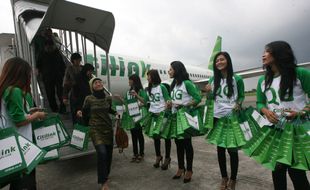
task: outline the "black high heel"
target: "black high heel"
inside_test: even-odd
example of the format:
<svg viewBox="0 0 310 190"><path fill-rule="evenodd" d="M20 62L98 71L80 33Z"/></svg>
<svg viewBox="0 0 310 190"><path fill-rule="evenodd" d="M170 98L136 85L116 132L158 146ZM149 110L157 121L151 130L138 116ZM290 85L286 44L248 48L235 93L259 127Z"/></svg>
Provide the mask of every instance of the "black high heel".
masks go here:
<svg viewBox="0 0 310 190"><path fill-rule="evenodd" d="M184 183L188 183L192 180L191 179L193 172L191 171L187 171L184 177L183 181ZM189 174L190 177L188 177Z"/></svg>
<svg viewBox="0 0 310 190"><path fill-rule="evenodd" d="M171 159L172 158L165 158L164 162L161 167L162 170L167 170L170 165Z"/></svg>
<svg viewBox="0 0 310 190"><path fill-rule="evenodd" d="M153 163L153 167L158 168L159 168L160 164L162 161L163 157L162 156L158 156L157 158L156 156L156 160L154 164Z"/></svg>
<svg viewBox="0 0 310 190"><path fill-rule="evenodd" d="M177 171L177 174L173 176L172 179L180 179L182 177L182 175L184 175L185 174L185 170L184 169L180 169ZM180 174L179 173L180 173ZM179 174L179 175L178 174Z"/></svg>

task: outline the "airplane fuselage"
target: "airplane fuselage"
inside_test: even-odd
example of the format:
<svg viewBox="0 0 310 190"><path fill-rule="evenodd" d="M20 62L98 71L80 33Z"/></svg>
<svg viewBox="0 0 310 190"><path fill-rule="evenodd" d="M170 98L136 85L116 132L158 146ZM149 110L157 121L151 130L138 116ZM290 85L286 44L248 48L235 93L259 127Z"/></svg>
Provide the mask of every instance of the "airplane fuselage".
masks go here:
<svg viewBox="0 0 310 190"><path fill-rule="evenodd" d="M168 71L170 67L170 63L154 63L156 62L151 60L145 59L135 58L127 56L115 55L109 55L109 63L111 91L113 94L117 94L124 95L129 87L128 81L128 77L133 74L137 74L141 79L143 86L147 87L147 72L151 69L155 69L159 72L162 82L170 84L172 80L169 76ZM208 70L207 67L203 68L194 66L186 65L186 69L190 76L190 79L194 81L208 78L212 75L212 71ZM100 54L100 55L97 59L97 66L96 73L98 77L103 79L103 81L107 82L107 76L106 57L104 54ZM87 63L94 63L94 58L92 54L87 54Z"/></svg>

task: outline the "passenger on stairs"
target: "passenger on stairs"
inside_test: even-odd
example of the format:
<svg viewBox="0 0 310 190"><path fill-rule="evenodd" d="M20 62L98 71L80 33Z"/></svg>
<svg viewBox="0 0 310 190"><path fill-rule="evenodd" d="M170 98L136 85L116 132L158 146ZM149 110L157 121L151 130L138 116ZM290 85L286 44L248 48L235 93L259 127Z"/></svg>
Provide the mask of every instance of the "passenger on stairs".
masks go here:
<svg viewBox="0 0 310 190"><path fill-rule="evenodd" d="M58 112L62 113L65 112L65 106L62 101L63 88L62 86L65 69L66 67L61 54L54 44L53 40L47 40L45 43L44 51L40 53L38 59L36 67L37 67L39 74L40 75L41 75L44 86L46 93L48 102L52 112ZM58 101L60 105L58 107L57 101L55 95L57 95Z"/></svg>
<svg viewBox="0 0 310 190"><path fill-rule="evenodd" d="M81 55L78 53L73 53L71 56L71 65L66 68L63 84L63 103L65 104L69 104L70 102L70 109L72 117L73 124L77 123L76 112L75 114L76 107L75 103L77 98L71 92L73 87L76 83L76 81L75 81L77 76L80 72L82 68L81 64Z"/></svg>

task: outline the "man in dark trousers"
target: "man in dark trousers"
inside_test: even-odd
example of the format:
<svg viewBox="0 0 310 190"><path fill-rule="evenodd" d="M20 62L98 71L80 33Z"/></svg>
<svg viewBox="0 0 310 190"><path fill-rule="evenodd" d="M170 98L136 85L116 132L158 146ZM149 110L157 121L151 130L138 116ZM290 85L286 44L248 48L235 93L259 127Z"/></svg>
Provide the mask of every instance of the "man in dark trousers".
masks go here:
<svg viewBox="0 0 310 190"><path fill-rule="evenodd" d="M45 42L44 51L42 51L39 55L37 63L37 68L44 84L44 86L49 104L52 111L55 112L64 113L66 110L62 100L63 88L62 83L63 85L63 80L64 74L66 67L61 54L54 43L53 40L50 39ZM59 107L56 100L56 92L57 94L58 100L60 104Z"/></svg>

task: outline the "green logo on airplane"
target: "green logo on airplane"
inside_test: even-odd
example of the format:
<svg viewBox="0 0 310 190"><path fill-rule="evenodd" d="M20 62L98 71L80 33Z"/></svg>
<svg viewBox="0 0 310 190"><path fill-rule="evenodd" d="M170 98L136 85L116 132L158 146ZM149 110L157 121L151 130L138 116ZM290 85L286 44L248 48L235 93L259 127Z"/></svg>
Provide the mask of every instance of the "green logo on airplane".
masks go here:
<svg viewBox="0 0 310 190"><path fill-rule="evenodd" d="M127 77L131 76L132 74L136 74L141 77L146 77L146 73L151 69L151 65L149 64L144 63L144 61L135 62L131 61L125 64L125 62L123 58L119 56L117 61L115 57L116 56L109 56L110 58L110 63L109 61L111 71L110 76L116 76L125 77L125 70L127 70ZM100 56L101 63L101 67L100 74L104 76L108 75L107 74L106 61L106 57L103 53ZM94 65L95 61L95 60L92 54L87 54L86 61ZM119 71L118 73L117 75L117 71Z"/></svg>

